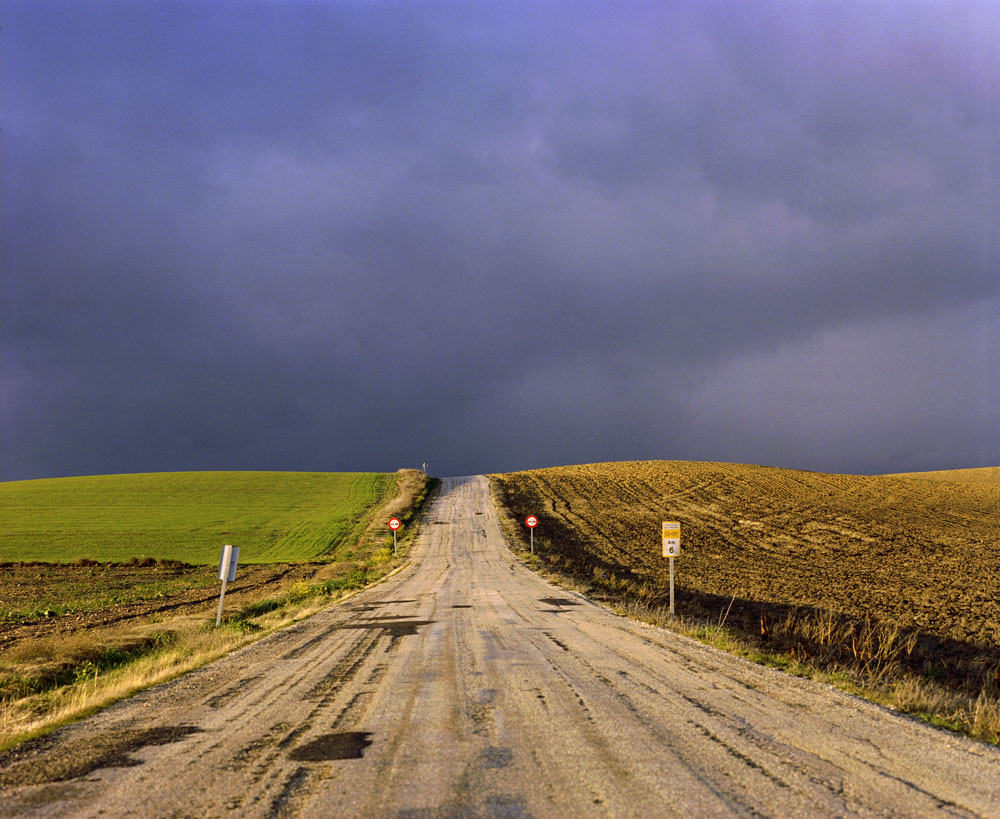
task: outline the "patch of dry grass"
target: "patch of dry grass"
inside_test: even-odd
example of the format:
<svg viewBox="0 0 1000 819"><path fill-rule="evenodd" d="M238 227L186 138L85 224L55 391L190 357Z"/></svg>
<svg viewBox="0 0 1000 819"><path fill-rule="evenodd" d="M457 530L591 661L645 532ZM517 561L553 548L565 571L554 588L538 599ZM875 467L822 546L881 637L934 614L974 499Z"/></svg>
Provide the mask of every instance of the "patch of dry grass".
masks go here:
<svg viewBox="0 0 1000 819"><path fill-rule="evenodd" d="M829 684L893 709L986 742L1000 744L1000 672L996 666L984 663L979 667L978 682L958 687L942 682L934 672L936 667L928 664L924 673L915 672L904 660L915 652L917 642L913 634L906 634L889 624L857 623L843 624L825 615L810 620L798 616L770 626L775 645L769 647L749 638L745 632L726 626L724 616L716 622L685 616L671 617L667 608L629 597L612 606L620 614L678 632L725 651L736 654L757 663ZM803 635L831 649L827 654L813 654L802 647ZM786 648L794 639L796 647Z"/></svg>
<svg viewBox="0 0 1000 819"><path fill-rule="evenodd" d="M253 604L226 616L220 629L214 628L214 617L183 615L133 625L126 630L115 628L89 631L62 638L46 638L25 642L5 654L0 662L0 749L90 714L122 698L206 664L238 648L319 611L335 601L355 593L357 588L330 589L320 584L303 585L301 581L286 588L281 596L269 600L272 605Z"/></svg>

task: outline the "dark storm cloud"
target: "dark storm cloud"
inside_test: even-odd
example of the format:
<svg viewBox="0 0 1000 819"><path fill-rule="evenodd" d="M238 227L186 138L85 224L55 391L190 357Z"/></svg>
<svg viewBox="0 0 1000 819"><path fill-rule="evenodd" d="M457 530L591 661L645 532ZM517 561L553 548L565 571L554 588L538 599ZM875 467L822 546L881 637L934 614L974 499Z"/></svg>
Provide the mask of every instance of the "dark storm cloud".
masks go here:
<svg viewBox="0 0 1000 819"><path fill-rule="evenodd" d="M1000 16L991 4L702 4L672 8L662 4L220 4L7 4L3 22L3 266L2 477L181 468L390 469L427 460L438 474L622 458L713 458L825 469L884 471L998 463L1000 295L997 255Z"/></svg>

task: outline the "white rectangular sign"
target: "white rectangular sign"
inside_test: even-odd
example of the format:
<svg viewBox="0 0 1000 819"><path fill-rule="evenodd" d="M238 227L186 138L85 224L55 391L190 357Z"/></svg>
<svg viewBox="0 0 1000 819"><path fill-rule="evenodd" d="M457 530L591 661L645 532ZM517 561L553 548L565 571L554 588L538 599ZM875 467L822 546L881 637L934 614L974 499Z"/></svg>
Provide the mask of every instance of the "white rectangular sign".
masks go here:
<svg viewBox="0 0 1000 819"><path fill-rule="evenodd" d="M680 523L676 521L662 521L662 534L663 556L668 557L674 557L679 555L680 551L680 544L681 536Z"/></svg>
<svg viewBox="0 0 1000 819"><path fill-rule="evenodd" d="M236 577L239 548L226 544L223 548L220 558L219 574L218 576L220 580L226 579L229 582L233 582Z"/></svg>

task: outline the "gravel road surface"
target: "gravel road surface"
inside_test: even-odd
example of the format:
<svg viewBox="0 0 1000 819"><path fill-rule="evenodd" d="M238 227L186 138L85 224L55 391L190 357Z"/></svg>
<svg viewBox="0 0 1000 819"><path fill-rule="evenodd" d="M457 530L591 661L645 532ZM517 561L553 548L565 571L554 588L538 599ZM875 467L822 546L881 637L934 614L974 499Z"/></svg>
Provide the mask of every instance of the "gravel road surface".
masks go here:
<svg viewBox="0 0 1000 819"><path fill-rule="evenodd" d="M577 817L588 816L1000 816L1000 750L939 731L829 688L761 668L665 631L626 620L541 580L514 560L503 544L485 477L447 479L404 571L342 603L191 674L148 691L0 757L0 816L41 816Z"/></svg>

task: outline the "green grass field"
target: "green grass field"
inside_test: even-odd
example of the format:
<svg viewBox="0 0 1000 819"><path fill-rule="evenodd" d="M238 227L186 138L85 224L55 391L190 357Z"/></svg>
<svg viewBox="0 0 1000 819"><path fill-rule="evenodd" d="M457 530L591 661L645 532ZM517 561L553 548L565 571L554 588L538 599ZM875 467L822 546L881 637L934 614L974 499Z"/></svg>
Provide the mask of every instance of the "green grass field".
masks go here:
<svg viewBox="0 0 1000 819"><path fill-rule="evenodd" d="M319 560L332 556L338 545L366 524L370 513L395 491L396 475L379 473L213 472L179 472L77 477L0 483L0 561L72 562L83 557L104 562L123 562L135 558L173 559L193 564L217 564L222 544L230 543L240 548L240 564Z"/></svg>

